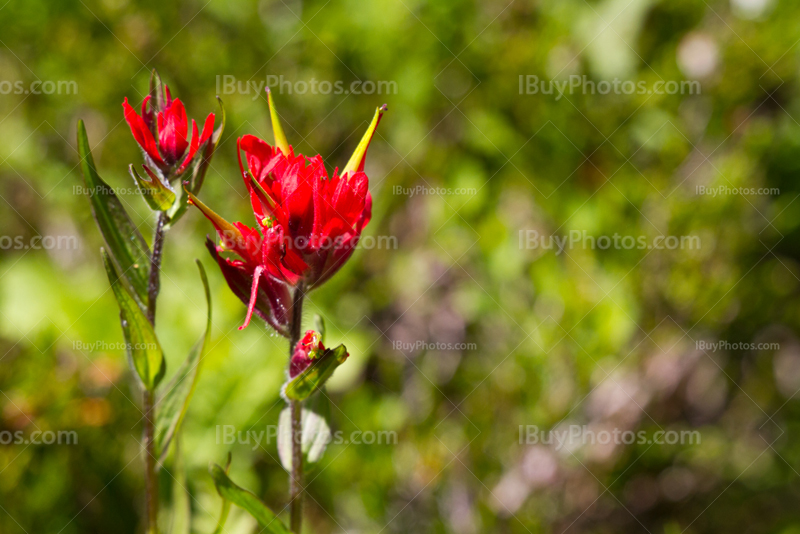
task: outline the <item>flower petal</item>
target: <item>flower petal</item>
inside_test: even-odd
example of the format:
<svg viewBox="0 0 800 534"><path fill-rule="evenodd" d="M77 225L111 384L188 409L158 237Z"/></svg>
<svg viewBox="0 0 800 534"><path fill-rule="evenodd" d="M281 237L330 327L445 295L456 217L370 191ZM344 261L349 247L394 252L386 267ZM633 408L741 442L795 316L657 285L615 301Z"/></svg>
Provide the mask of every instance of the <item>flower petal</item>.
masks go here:
<svg viewBox="0 0 800 534"><path fill-rule="evenodd" d="M255 304L252 311L282 335L288 338L290 333L288 326L290 317L291 295L289 286L281 281L262 274L258 285ZM231 290L244 304L248 305L251 296L252 284L252 271L242 265L238 265L220 256L212 240L208 238L205 245L218 264L227 283Z"/></svg>
<svg viewBox="0 0 800 534"><path fill-rule="evenodd" d="M280 149L283 154L288 156L290 152L290 147L284 132L281 126L278 115L275 109L271 91L268 86L266 90L268 97L268 103L273 131L276 146Z"/></svg>
<svg viewBox="0 0 800 534"><path fill-rule="evenodd" d="M191 143L184 159L176 174L181 175L186 169L192 160L196 152L199 147L199 137L198 128L196 123L194 119L192 119L192 136Z"/></svg>
<svg viewBox="0 0 800 534"><path fill-rule="evenodd" d="M128 102L127 97L125 97L123 104L125 119L128 124L135 139L145 153L157 163L164 165L164 162L160 155L153 136L142 117L139 116Z"/></svg>
<svg viewBox="0 0 800 534"><path fill-rule="evenodd" d="M350 173L363 171L367 150L378 125L384 112L388 110L388 106L385 104L377 109L371 123L363 137L341 174L346 179Z"/></svg>
<svg viewBox="0 0 800 534"><path fill-rule="evenodd" d="M158 114L159 146L164 155L165 160L170 164L177 162L185 152L188 145L187 139L188 128L187 117L183 103L178 99L174 99L169 103L164 112ZM167 100L170 101L171 97L169 95Z"/></svg>

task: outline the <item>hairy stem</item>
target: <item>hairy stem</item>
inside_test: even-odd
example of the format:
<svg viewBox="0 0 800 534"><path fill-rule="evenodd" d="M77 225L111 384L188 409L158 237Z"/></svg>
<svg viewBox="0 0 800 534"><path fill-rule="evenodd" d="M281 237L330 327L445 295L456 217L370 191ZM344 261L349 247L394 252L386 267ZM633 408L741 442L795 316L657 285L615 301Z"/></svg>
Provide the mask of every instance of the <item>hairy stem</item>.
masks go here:
<svg viewBox="0 0 800 534"><path fill-rule="evenodd" d="M303 490L302 482L303 476L302 435L302 401L290 401L291 419L292 455L292 469L290 475L290 503L291 516L290 523L291 531L297 534L301 533ZM292 317L290 327L290 343L289 354L290 362L295 347L300 340L302 316L302 308L305 291L301 281L295 289L292 308Z"/></svg>
<svg viewBox="0 0 800 534"><path fill-rule="evenodd" d="M158 481L156 471L157 452L155 448L155 396L153 391L147 390L144 393L144 445L146 454L145 463L145 482L146 500L147 534L157 534L158 502ZM156 224L148 285L147 317L151 325L155 325L156 301L160 288L160 269L165 231L164 226L167 219L166 213L159 212Z"/></svg>
<svg viewBox="0 0 800 534"><path fill-rule="evenodd" d="M151 262L151 267L149 276L148 287L147 318L153 326L155 322L156 302L158 294L160 290L160 267L162 255L164 238L164 226L168 217L165 212L159 212L156 224Z"/></svg>
<svg viewBox="0 0 800 534"><path fill-rule="evenodd" d="M144 435L146 453L145 464L146 504L147 526L146 534L157 534L158 530L157 524L158 508L158 483L156 473L156 455L154 438L155 436L155 423L153 415L154 401L154 392L145 390L144 395L145 423Z"/></svg>

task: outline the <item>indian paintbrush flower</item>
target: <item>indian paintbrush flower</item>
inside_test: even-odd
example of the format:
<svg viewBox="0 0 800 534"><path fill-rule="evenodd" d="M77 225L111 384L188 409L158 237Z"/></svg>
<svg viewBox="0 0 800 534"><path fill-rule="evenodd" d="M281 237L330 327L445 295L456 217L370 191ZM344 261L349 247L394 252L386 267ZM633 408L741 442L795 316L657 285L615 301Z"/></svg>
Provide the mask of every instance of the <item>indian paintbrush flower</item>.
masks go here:
<svg viewBox="0 0 800 534"><path fill-rule="evenodd" d="M275 147L252 135L245 135L237 140L240 169L249 193L257 227L251 228L241 223L228 223L189 192L189 202L197 206L212 223L221 239L221 246L216 246L209 240L207 246L220 267L230 288L249 308L242 328L247 326L254 312L280 333L288 337L289 311L291 304L291 289L301 284L306 291L319 286L331 277L352 254L364 228L371 218L372 200L364 167L368 147L386 106L377 109L369 127L343 171L339 173L338 168L329 176L320 155L310 158L294 152L285 137L269 94L269 105L275 139ZM229 251L240 257L232 260L219 254ZM244 162L240 153L245 152Z"/></svg>
<svg viewBox="0 0 800 534"><path fill-rule="evenodd" d="M188 139L188 123L185 108L180 99L172 98L169 88L165 85L161 94L150 94L143 100L141 116L137 113L125 97L123 104L124 115L134 137L144 153L147 164L159 170L163 176L170 178L182 175L189 166L200 148L211 138L214 128L215 115L211 112L206 118L202 132L199 133L197 123L192 118L192 133L191 140Z"/></svg>

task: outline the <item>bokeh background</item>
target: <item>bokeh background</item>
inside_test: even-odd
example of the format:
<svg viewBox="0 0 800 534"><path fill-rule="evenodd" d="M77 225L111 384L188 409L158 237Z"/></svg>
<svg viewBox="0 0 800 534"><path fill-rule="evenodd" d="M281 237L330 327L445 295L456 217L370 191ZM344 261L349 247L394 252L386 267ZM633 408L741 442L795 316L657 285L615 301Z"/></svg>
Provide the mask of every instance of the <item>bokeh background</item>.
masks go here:
<svg viewBox="0 0 800 534"><path fill-rule="evenodd" d="M396 431L395 445L332 444L310 479L306 532L599 533L800 532L800 404L794 398L800 387L800 245L800 98L800 4L786 0L300 1L10 0L0 7L0 82L75 81L77 94L0 93L0 226L4 237L77 236L75 249L0 249L0 431L75 430L76 445L0 445L0 533L142 533L141 402L125 360L116 306L99 258L100 239L82 185L75 140L77 119L85 119L99 172L114 188L134 188L126 167L141 157L121 114L123 97L140 104L155 67L195 119L215 110L219 76L263 86L269 75L289 81L395 81L391 94L302 94L276 89L275 98L290 142L304 154L322 154L330 170L345 163L378 104L390 104L366 163L375 204L366 235L395 237L397 247L359 251L333 280L312 295L305 314L309 327L315 312L327 317L329 343L345 342L352 356L329 387L333 430ZM214 315L212 345L185 426L182 444L195 533L212 532L220 505L206 467L233 452L232 477L279 511L285 505L288 484L273 443L227 445L216 440L219 425L259 431L277 423L286 348L262 323L238 332L245 309L224 284L202 245L212 226L193 210L168 234L157 328L173 371L203 330L205 306L193 258L201 258L210 273ZM228 125L200 196L229 219L252 223L236 162L236 137L249 133L272 140L264 94L223 94ZM700 94L526 94L519 77L564 81L577 74L593 81L699 81ZM699 236L699 250L546 250L527 246L532 231L545 235ZM700 444L521 444L527 424L543 430L570 429L699 432ZM154 219L141 197L123 193L123 203L149 240ZM226 531L232 533L258 532L253 520L234 507ZM171 464L160 480L166 516L179 468ZM765 193L702 195L701 187L772 188ZM716 351L701 343L724 342Z"/></svg>

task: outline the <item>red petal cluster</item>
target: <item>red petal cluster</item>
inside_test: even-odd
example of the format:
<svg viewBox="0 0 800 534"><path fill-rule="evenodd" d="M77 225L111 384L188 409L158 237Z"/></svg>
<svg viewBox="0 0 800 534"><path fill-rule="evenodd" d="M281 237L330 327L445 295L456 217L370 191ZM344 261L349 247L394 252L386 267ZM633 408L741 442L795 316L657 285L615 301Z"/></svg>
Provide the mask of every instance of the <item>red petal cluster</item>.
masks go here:
<svg viewBox="0 0 800 534"><path fill-rule="evenodd" d="M364 228L371 218L372 199L368 189L368 178L363 169L367 149L385 107L378 109L371 125L342 174L336 169L330 178L320 155L310 158L295 153L286 141L271 104L277 146L273 146L250 134L237 139L240 169L250 196L257 227L251 228L241 223L228 223L190 193L189 198L214 225L221 239L221 245L215 248L209 240L208 246L233 292L249 307L243 328L247 326L253 313L265 320L280 333L288 337L292 288L302 286L304 291L315 288L330 278L351 256ZM226 258L219 254L229 250L239 258Z"/></svg>
<svg viewBox="0 0 800 534"><path fill-rule="evenodd" d="M246 155L246 165L240 160L240 168L250 195L255 217L262 224L277 224L284 229L286 246L285 265L302 279L309 290L317 286L331 277L352 254L364 228L371 219L372 199L368 187L368 177L363 171L353 172L340 177L337 170L329 177L321 157L307 158L302 155L295 156L291 146L287 156L282 151L251 135L247 135L239 139L238 147Z"/></svg>
<svg viewBox="0 0 800 534"><path fill-rule="evenodd" d="M188 139L188 127L187 116L183 103L178 99L172 99L169 89L165 85L164 96L164 110L156 110L151 95L146 96L142 104L142 113L140 117L125 97L123 104L125 118L135 139L142 149L151 165L155 166L166 176L179 176L186 170L200 147L210 138L213 132L215 115L211 112L205 121L202 134L199 133L197 124L193 118L191 144Z"/></svg>

